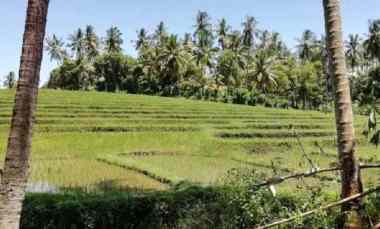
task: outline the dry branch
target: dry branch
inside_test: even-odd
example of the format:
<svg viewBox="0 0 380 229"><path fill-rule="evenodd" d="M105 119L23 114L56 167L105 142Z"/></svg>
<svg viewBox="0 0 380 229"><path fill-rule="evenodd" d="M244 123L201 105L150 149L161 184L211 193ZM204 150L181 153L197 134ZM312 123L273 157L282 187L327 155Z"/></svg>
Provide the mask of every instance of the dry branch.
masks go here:
<svg viewBox="0 0 380 229"><path fill-rule="evenodd" d="M279 176L273 177L265 181L254 186L254 187L258 188L259 187L273 185L279 184L287 180L292 179L304 177L309 177L314 176L321 173L332 172L341 170L341 167L332 167L334 168L318 169L312 169L311 171L296 173L286 176ZM380 168L380 164L362 164L361 166L360 164L360 169Z"/></svg>
<svg viewBox="0 0 380 229"><path fill-rule="evenodd" d="M354 200L359 199L373 193L380 192L380 186L375 188L366 191L341 200L321 207L316 209L311 210L301 214L285 219L269 224L262 226L256 227L256 229L262 229L271 228L280 225L289 223L296 220L300 218L309 216L318 212L327 210L344 204Z"/></svg>

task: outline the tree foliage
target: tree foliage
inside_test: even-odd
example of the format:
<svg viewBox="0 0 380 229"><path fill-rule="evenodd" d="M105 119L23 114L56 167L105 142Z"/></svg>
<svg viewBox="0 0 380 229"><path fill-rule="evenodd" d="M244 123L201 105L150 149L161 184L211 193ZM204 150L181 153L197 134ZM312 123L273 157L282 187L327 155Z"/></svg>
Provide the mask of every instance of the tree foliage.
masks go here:
<svg viewBox="0 0 380 229"><path fill-rule="evenodd" d="M238 101L245 104L261 104L269 106L290 107L304 109L324 109L330 105L332 90L325 39L308 30L304 31L299 38L294 52L283 42L279 33L257 28L258 23L254 17L249 16L244 19L241 30L233 29L224 17L214 26L208 13L199 11L196 17L194 31L186 33L183 37L169 33L164 22L160 22L152 33L143 28L138 31L135 45L138 55L135 59L122 53L123 40L122 33L116 26L111 27L103 38L99 38L92 26L76 30L69 38L66 51L65 41L54 35L46 41L46 49L50 55L59 65L51 74L47 87L77 90L124 91L154 95L181 96L227 102ZM379 98L378 71L380 40L380 24L378 19L370 23L368 36L364 37L354 34L350 35L345 43L347 62L350 73L352 99L360 105L366 105ZM246 90L243 103L238 97L242 91Z"/></svg>

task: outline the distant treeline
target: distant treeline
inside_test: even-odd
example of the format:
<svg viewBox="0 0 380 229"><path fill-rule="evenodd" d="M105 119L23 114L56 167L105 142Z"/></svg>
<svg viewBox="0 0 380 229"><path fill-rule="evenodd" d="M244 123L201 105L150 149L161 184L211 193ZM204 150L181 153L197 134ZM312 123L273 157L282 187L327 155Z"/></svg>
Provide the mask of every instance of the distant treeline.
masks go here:
<svg viewBox="0 0 380 229"><path fill-rule="evenodd" d="M111 27L104 38L99 38L92 26L76 30L66 42L54 35L47 39L46 48L51 58L60 65L52 72L46 87L72 90L123 91L134 93L167 96L179 96L243 104L262 104L275 107L289 107L307 109L320 109L331 102L333 96L329 74L328 57L324 37L319 37L310 30L306 30L298 40L295 52L288 48L278 33L258 28L258 24L254 17L247 17L239 30L232 29L225 19L221 19L217 25L213 25L207 12L199 12L196 18L194 30L181 37L168 33L165 25L162 21L152 33L143 28L138 33L138 38L134 43L139 55L135 58L124 54L122 48L123 40L121 31L116 27ZM353 100L361 105L370 103L375 98L380 98L380 20L372 20L369 25L368 36L349 35L346 45L347 66L350 73Z"/></svg>

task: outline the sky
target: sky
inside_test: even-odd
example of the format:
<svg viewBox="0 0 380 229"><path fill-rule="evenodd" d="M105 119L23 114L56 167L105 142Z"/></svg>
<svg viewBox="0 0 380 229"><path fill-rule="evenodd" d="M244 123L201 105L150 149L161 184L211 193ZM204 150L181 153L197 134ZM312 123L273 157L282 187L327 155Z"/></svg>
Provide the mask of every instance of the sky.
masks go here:
<svg viewBox="0 0 380 229"><path fill-rule="evenodd" d="M65 39L76 29L90 24L94 26L98 34L103 36L108 28L112 26L118 26L123 34L125 54L135 55L133 42L136 38L136 31L143 27L152 32L160 21L164 21L170 32L181 36L186 32L192 31L196 15L199 10L208 12L215 25L223 16L234 29L241 29L241 24L246 16L253 16L259 21L258 28L278 32L289 47L294 47L297 39L305 29L310 29L319 35L324 34L324 28L322 0L211 0L71 0L50 0L47 30L47 35L56 34L60 37ZM27 0L3 0L0 9L0 78L12 71L18 71L24 25ZM366 34L368 29L368 20L380 18L380 0L342 0L343 29L345 36L351 33ZM55 67L55 63L51 62L49 56L45 54L41 71L41 84L48 80L50 71Z"/></svg>

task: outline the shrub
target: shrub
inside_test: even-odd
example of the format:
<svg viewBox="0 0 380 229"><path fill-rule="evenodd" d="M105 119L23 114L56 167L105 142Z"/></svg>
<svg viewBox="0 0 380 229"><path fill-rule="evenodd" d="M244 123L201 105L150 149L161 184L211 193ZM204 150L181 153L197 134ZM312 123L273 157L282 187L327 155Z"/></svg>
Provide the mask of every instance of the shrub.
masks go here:
<svg viewBox="0 0 380 229"><path fill-rule="evenodd" d="M317 207L337 198L328 196L322 193L323 188L319 186L308 187L297 194L291 193L274 196L267 188L258 189L254 187L261 175L253 171L247 171L232 170L226 178L227 187L197 187L184 184L171 191L163 192L139 193L107 193L89 194L77 192L58 194L28 194L24 203L21 224L21 229L96 229L157 228L211 228L215 229L238 228L251 228L297 214ZM340 208L321 213L301 219L279 228L308 228L312 229L335 228L335 224ZM369 197L367 208L368 215L373 219L380 219L380 194Z"/></svg>
<svg viewBox="0 0 380 229"><path fill-rule="evenodd" d="M189 224L193 223L192 217L196 217L195 224L205 224L200 221L211 221L221 225L222 223L218 221L219 210L224 208L217 201L218 192L210 188L189 187L185 190L179 191L147 193L143 194L121 193L93 194L86 194L77 192L73 193L59 194L27 194L22 213L21 228L26 229L37 229L46 228L63 229L70 228L83 229L91 228L98 229L111 228L115 229L134 228L178 228L180 224ZM198 214L208 213L201 220L198 216Z"/></svg>

